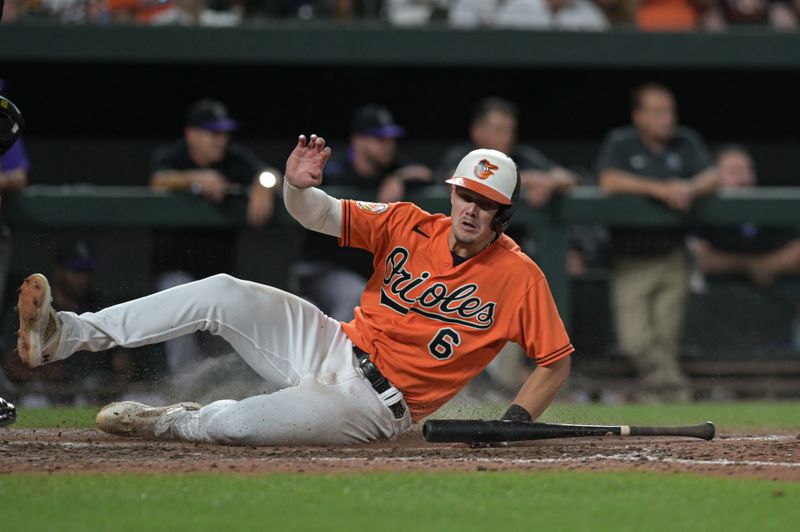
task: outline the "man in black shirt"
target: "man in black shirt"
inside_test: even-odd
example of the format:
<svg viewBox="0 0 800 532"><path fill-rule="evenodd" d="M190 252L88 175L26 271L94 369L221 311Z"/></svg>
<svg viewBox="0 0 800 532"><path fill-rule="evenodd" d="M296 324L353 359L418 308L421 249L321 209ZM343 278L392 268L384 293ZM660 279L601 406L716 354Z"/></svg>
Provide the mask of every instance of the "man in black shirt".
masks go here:
<svg viewBox="0 0 800 532"><path fill-rule="evenodd" d="M220 203L227 192L238 188L250 192L247 214L248 222L258 228L265 225L272 215L277 172L268 168L258 157L245 147L231 142L230 135L239 125L231 119L224 105L216 100L200 100L193 105L188 113L183 139L157 150L153 159L153 172L150 179L151 188L162 190L187 191L203 195L209 202ZM236 230L209 230L200 231L171 231L158 233L154 256L156 273L179 270L186 272L195 278L221 273L232 273L235 254Z"/></svg>
<svg viewBox="0 0 800 532"><path fill-rule="evenodd" d="M274 192L279 176L278 171L268 167L250 150L231 141L231 132L238 130L238 123L231 118L224 104L216 100L204 99L196 102L189 109L182 139L157 150L153 158L150 186L159 190L184 191L199 194L212 203L220 203L229 191L243 190L249 193L247 213L248 224L255 227L263 227L273 215ZM237 229L216 229L205 228L186 230L158 230L153 233L153 270L160 290L219 273L234 273L238 233ZM167 343L167 361L171 371L198 358L198 349L194 337L187 336Z"/></svg>
<svg viewBox="0 0 800 532"><path fill-rule="evenodd" d="M640 229L632 219L631 226L611 231L611 290L620 347L630 358L640 377L639 397L646 400L683 401L691 399L691 393L678 361L680 339L686 309L690 263L685 244L685 230L681 228L657 229ZM631 194L653 198L674 210L687 211L696 198L710 194L716 190L718 178L702 140L693 130L677 126L674 98L670 90L661 85L649 83L634 90L632 102L633 125L613 130L606 138L601 149L597 169L601 188L613 194Z"/></svg>

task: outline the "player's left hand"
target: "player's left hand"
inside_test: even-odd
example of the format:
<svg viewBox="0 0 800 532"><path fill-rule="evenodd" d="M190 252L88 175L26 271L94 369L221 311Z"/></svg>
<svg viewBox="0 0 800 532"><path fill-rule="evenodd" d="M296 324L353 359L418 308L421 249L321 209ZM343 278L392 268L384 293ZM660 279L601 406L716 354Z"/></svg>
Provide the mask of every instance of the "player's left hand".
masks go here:
<svg viewBox="0 0 800 532"><path fill-rule="evenodd" d="M322 175L324 167L331 153L331 149L325 146L325 140L313 133L307 142L305 135L300 135L297 144L287 160L284 179L291 185L300 190L314 186L319 186L322 182Z"/></svg>

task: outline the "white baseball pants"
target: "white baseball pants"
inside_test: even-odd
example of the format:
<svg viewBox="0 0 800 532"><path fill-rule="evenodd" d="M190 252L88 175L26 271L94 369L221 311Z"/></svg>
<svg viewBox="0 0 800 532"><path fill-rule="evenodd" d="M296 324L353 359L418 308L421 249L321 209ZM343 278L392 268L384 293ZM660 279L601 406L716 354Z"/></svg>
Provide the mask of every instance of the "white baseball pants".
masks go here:
<svg viewBox="0 0 800 532"><path fill-rule="evenodd" d="M398 420L388 408L403 396L393 387L379 395L357 369L352 344L337 322L309 303L293 295L274 288L220 274L91 313L59 312L63 326L56 359L65 358L78 350L101 351L117 346L135 347L164 341L201 330L222 336L260 376L283 389L275 393L255 396L240 401L226 400L213 402L198 411L169 414L159 419L156 428L157 436L169 439L249 445L322 444L358 443L381 438L392 438L412 425L408 411Z"/></svg>

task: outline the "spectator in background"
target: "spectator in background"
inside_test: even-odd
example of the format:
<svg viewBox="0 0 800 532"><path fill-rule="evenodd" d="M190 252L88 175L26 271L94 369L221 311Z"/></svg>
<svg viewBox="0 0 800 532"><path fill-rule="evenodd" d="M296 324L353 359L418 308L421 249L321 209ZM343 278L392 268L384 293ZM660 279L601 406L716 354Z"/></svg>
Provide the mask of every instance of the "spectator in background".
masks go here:
<svg viewBox="0 0 800 532"><path fill-rule="evenodd" d="M767 286L783 275L800 275L800 236L796 228L762 228L750 222L737 227L709 228L696 231L691 245L703 273L715 275L740 275L748 278L758 285ZM727 192L750 188L757 186L757 178L752 158L745 147L737 145L727 145L717 152L716 163L722 192Z"/></svg>
<svg viewBox="0 0 800 532"><path fill-rule="evenodd" d="M97 22L102 16L104 8L104 0L41 0L40 5L41 12L46 15L63 23L74 24L79 24Z"/></svg>
<svg viewBox="0 0 800 532"><path fill-rule="evenodd" d="M28 13L27 5L24 0L5 0L5 2L0 5L0 20L9 23L16 22L25 18Z"/></svg>
<svg viewBox="0 0 800 532"><path fill-rule="evenodd" d="M638 8L639 0L595 0L595 2L603 12L607 20L612 28L629 28L635 25L636 12Z"/></svg>
<svg viewBox="0 0 800 532"><path fill-rule="evenodd" d="M349 22L362 19L378 19L384 2L380 0L251 0L246 6L248 17L276 19L288 19L295 18L300 20L323 19L330 19L342 22Z"/></svg>
<svg viewBox="0 0 800 532"><path fill-rule="evenodd" d="M221 203L229 191L239 188L248 193L247 220L252 227L261 228L268 222L273 213L275 192L279 177L278 171L268 167L250 150L231 141L231 132L238 130L238 123L232 119L223 103L213 99L203 99L194 103L189 110L182 140L158 149L154 156L150 187L159 190L197 193L213 204ZM161 290L218 273L234 273L238 233L237 229L218 229L205 228L186 230L159 230L154 233L153 270L157 277L157 289ZM199 351L195 336L191 335L167 342L167 360L170 371L187 363L198 361Z"/></svg>
<svg viewBox="0 0 800 532"><path fill-rule="evenodd" d="M149 18L149 24L154 25L172 25L226 27L239 25L242 21L242 13L228 2L208 2L204 0L170 0L167 9L153 13Z"/></svg>
<svg viewBox="0 0 800 532"><path fill-rule="evenodd" d="M5 22L51 20L68 24L78 24L96 22L101 16L103 12L103 0L6 0L1 19Z"/></svg>
<svg viewBox="0 0 800 532"><path fill-rule="evenodd" d="M527 29L572 30L587 30L600 31L608 29L608 23L601 9L590 0L455 0L450 8L448 18L450 24L455 27L465 28L488 27Z"/></svg>
<svg viewBox="0 0 800 532"><path fill-rule="evenodd" d="M448 8L451 0L384 0L384 13L387 20L391 23L400 26L412 26L443 22L447 20L448 12Z"/></svg>
<svg viewBox="0 0 800 532"><path fill-rule="evenodd" d="M111 22L123 24L137 23L144 24L149 24L155 17L169 10L172 7L169 1L164 2L143 0L103 0L104 4L104 17Z"/></svg>
<svg viewBox="0 0 800 532"><path fill-rule="evenodd" d="M30 162L27 155L22 138L19 138L6 153L0 156L0 203L5 193L18 191L24 188L27 184ZM12 239L11 230L4 220L0 220L0 299L5 293L5 288L12 252ZM6 93L6 84L5 80L0 79L0 93Z"/></svg>
<svg viewBox="0 0 800 532"><path fill-rule="evenodd" d="M354 188L353 196L367 198L372 197L381 202L394 202L403 199L408 189L426 186L432 181L432 171L426 166L415 163L398 151L397 140L405 134L405 128L396 124L390 111L382 106L371 104L359 108L354 114L351 125L350 145L347 150L340 150L328 160L323 188L330 186ZM339 249L336 238L314 232L306 232L302 252L302 260L291 268L291 288L295 293L308 298L327 314L340 321L350 321L372 270L371 254L359 249Z"/></svg>
<svg viewBox="0 0 800 532"><path fill-rule="evenodd" d="M630 227L611 230L611 293L620 347L630 359L640 378L638 395L640 400L683 401L691 399L690 389L679 363L679 348L687 301L690 270L690 260L685 245L685 232L682 228L652 229L637 228L635 219ZM601 189L613 194L629 194L653 198L672 209L683 212L688 210L695 199L712 193L716 190L718 178L704 144L695 131L678 126L674 97L669 89L659 84L647 83L634 90L632 100L632 126L615 129L606 137L600 152L597 167Z"/></svg>
<svg viewBox="0 0 800 532"><path fill-rule="evenodd" d="M640 0L636 12L636 21L638 29L646 31L694 31L700 29L712 31L718 31L724 29L724 24L720 14L718 0Z"/></svg>
<svg viewBox="0 0 800 532"><path fill-rule="evenodd" d="M727 26L763 26L782 31L790 31L796 29L798 24L798 19L793 0L718 0L722 19Z"/></svg>

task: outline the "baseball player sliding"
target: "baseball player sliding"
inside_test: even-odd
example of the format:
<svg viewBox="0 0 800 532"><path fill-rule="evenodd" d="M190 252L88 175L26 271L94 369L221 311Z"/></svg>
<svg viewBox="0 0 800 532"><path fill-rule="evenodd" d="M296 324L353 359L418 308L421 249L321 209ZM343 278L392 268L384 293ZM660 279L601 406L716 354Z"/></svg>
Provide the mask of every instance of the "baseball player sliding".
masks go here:
<svg viewBox="0 0 800 532"><path fill-rule="evenodd" d="M503 417L516 420L535 420L548 406L569 374L571 345L542 272L504 232L521 185L515 163L499 151L479 149L462 158L451 180L451 217L428 213L410 203L382 204L332 198L319 188L330 152L322 137L300 137L286 164L284 199L288 212L306 228L338 237L341 245L366 249L374 254L374 270L351 323L338 323L308 302L281 290L220 274L91 313L56 312L52 308L48 281L38 273L27 278L20 290L18 348L22 360L32 367L63 359L80 350L101 351L118 345L132 347L164 341L202 329L224 337L255 371L282 390L237 401L223 400L202 406L190 402L156 408L133 402L112 403L97 413L97 427L109 433L150 438L252 445L311 444L346 444L394 437L444 404L487 365L509 339L522 345L538 364Z"/></svg>

